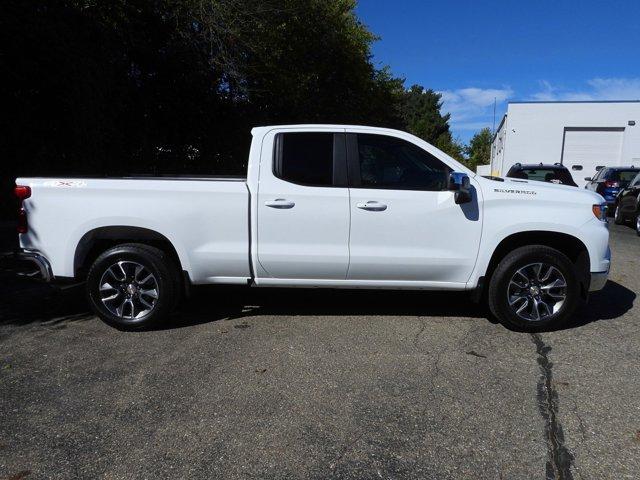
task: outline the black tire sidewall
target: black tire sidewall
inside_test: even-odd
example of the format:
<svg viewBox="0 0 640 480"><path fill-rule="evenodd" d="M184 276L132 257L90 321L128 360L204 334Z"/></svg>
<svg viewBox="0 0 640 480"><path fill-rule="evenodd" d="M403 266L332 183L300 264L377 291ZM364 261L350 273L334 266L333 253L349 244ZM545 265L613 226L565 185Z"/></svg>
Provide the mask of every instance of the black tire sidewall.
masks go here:
<svg viewBox="0 0 640 480"><path fill-rule="evenodd" d="M522 331L537 331L560 326L570 318L578 304L580 296L580 283L574 266L566 256L557 250L544 246L530 246L516 249L505 257L500 263L493 274L489 291L489 298L491 310L500 321L507 326ZM560 270L567 283L567 296L561 310L542 321L531 322L521 318L508 306L507 293L508 285L512 277L517 270L529 264L542 262L552 265Z"/></svg>
<svg viewBox="0 0 640 480"><path fill-rule="evenodd" d="M621 212L620 211L620 207L618 204L614 212L614 223L618 225L620 225L624 223Z"/></svg>
<svg viewBox="0 0 640 480"><path fill-rule="evenodd" d="M91 306L101 319L110 325L123 330L133 330L147 327L158 323L168 315L175 305L176 291L175 278L166 257L162 251L154 248L141 245L122 245L110 249L99 256L93 264L88 274L86 289L88 300ZM99 283L105 271L116 262L125 260L134 261L143 265L154 275L158 284L159 295L152 312L139 319L124 319L114 315L103 305L99 293Z"/></svg>

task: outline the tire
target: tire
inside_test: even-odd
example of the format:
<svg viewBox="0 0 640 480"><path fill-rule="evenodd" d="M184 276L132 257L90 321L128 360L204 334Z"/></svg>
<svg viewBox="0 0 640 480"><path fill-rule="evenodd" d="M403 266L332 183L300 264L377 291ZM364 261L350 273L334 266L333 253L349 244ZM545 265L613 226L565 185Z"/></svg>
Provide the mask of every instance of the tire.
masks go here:
<svg viewBox="0 0 640 480"><path fill-rule="evenodd" d="M160 249L142 244L122 244L109 249L103 253L94 261L87 276L86 289L88 300L93 310L105 323L122 330L137 330L160 324L174 309L180 297L180 281L179 270L172 259Z"/></svg>
<svg viewBox="0 0 640 480"><path fill-rule="evenodd" d="M506 328L532 332L553 328L559 328L571 318L580 300L580 284L576 270L572 262L560 251L541 245L533 245L519 248L506 255L497 266L491 278L488 293L488 303L491 311ZM549 288L550 285L564 285L560 286ZM542 265L540 271L536 265ZM522 307L523 311L516 312Z"/></svg>
<svg viewBox="0 0 640 480"><path fill-rule="evenodd" d="M640 214L636 214L635 221L635 226L637 235L640 236Z"/></svg>
<svg viewBox="0 0 640 480"><path fill-rule="evenodd" d="M615 210L614 213L614 223L617 225L621 225L625 223L625 222L622 216L620 205L617 205Z"/></svg>

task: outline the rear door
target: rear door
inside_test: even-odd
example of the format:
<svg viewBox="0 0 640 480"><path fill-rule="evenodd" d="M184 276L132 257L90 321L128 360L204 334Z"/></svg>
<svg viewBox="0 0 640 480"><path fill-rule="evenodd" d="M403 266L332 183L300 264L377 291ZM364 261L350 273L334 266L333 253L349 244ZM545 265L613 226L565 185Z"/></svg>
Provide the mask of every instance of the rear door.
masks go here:
<svg viewBox="0 0 640 480"><path fill-rule="evenodd" d="M454 193L448 190L448 179L451 168L435 156L408 140L393 136L353 132L347 134L351 204L350 262L348 280L415 282L427 283L443 288L448 284L453 287L467 282L476 262L481 232L481 215L476 188L472 187L472 202L461 205L455 204Z"/></svg>
<svg viewBox="0 0 640 480"><path fill-rule="evenodd" d="M343 131L318 128L318 130L288 130L267 134L264 139L261 156L258 191L257 216L258 231L257 243L259 278L345 280L349 261L349 193L346 183L346 163L345 136Z"/></svg>

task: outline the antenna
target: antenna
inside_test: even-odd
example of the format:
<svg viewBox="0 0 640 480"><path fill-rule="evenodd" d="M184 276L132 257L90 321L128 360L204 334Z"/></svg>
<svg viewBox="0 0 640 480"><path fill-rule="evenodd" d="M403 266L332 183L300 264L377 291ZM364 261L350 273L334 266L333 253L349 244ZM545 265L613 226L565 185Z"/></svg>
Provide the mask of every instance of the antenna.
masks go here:
<svg viewBox="0 0 640 480"><path fill-rule="evenodd" d="M496 113L496 109L497 97L494 97L494 101L493 118L493 123L492 134L495 134Z"/></svg>

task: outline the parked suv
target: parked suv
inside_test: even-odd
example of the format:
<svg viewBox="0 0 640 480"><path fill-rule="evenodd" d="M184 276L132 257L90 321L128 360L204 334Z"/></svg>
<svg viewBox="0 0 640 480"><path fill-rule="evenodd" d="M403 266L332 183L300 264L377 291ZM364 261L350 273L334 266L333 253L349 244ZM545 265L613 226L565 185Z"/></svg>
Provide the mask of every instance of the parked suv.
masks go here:
<svg viewBox="0 0 640 480"><path fill-rule="evenodd" d="M622 224L632 222L635 226L637 234L640 236L640 173L634 178L629 185L621 190L617 197L615 209L614 220L616 224Z"/></svg>
<svg viewBox="0 0 640 480"><path fill-rule="evenodd" d="M593 178L588 177L584 179L588 182L584 188L595 192L603 196L609 208L609 211L613 211L616 203L616 198L622 189L626 188L636 176L640 172L640 168L636 168L633 166L628 167L604 167L599 170Z"/></svg>
<svg viewBox="0 0 640 480"><path fill-rule="evenodd" d="M559 163L551 165L542 163L538 164L528 164L524 165L517 163L510 168L506 177L540 181L558 184L569 185L575 187L579 186L574 181L568 169Z"/></svg>

